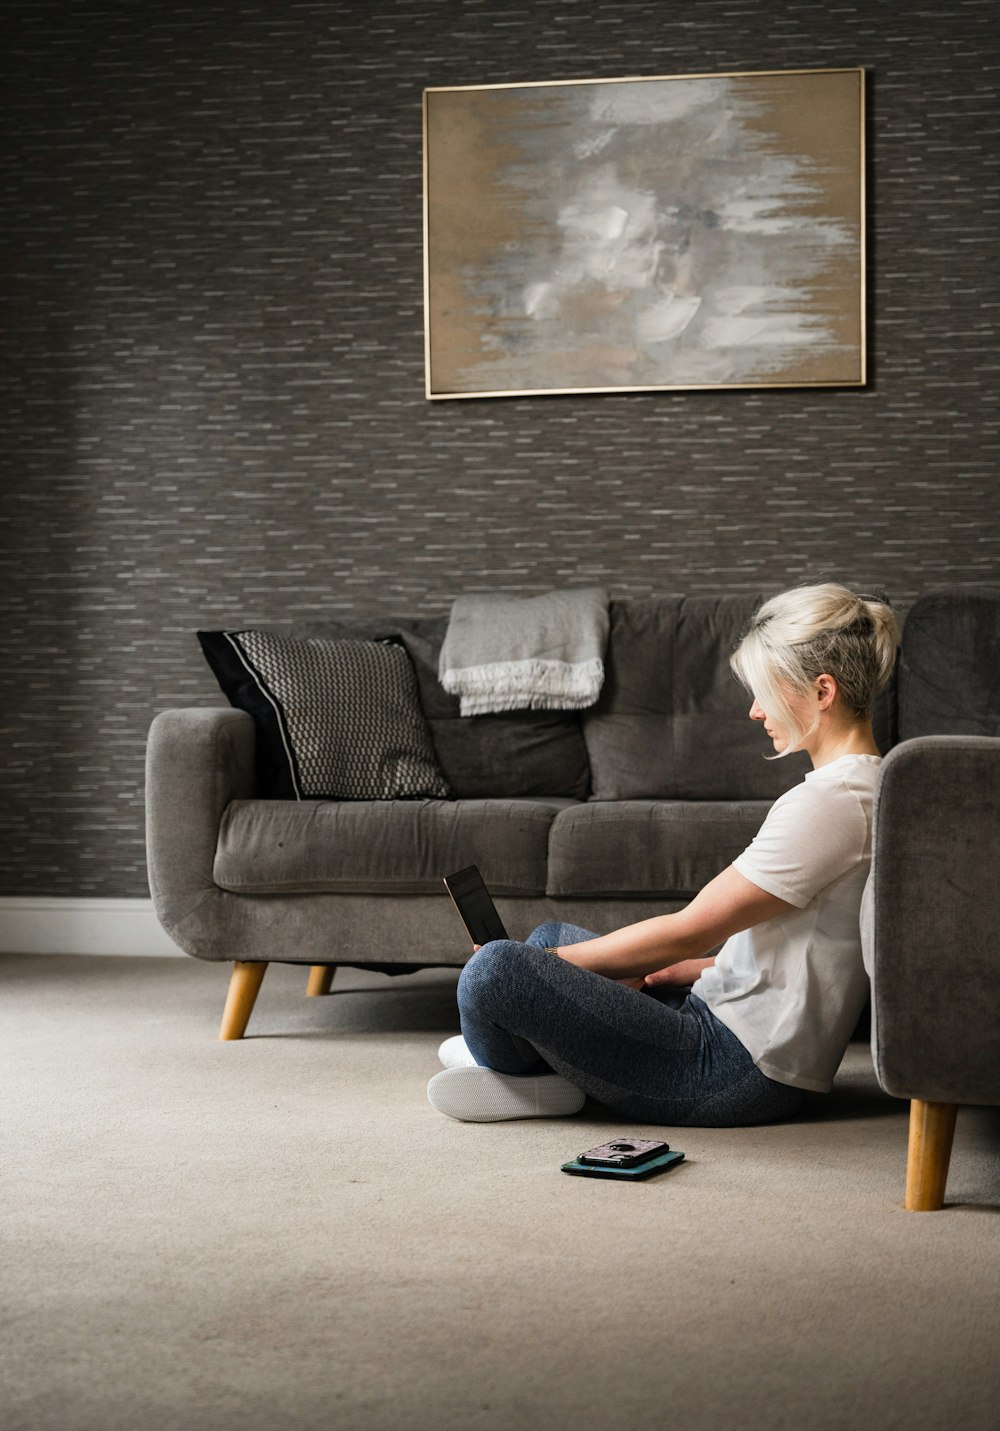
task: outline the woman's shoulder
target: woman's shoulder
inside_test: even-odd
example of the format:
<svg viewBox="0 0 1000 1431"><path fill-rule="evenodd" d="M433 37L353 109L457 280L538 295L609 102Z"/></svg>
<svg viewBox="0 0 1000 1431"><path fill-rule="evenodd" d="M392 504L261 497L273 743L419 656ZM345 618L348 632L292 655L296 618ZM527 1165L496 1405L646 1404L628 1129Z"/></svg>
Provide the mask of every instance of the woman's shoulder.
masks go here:
<svg viewBox="0 0 1000 1431"><path fill-rule="evenodd" d="M795 868L802 872L797 887L805 898L868 858L874 783L877 765L875 757L865 757L865 764L832 771L832 765L813 772L817 777L828 771L825 779L806 778L775 801L758 834L742 858L748 862L741 872L754 879L750 865L776 863L782 868ZM851 768L869 772L859 782L851 778Z"/></svg>
<svg viewBox="0 0 1000 1431"><path fill-rule="evenodd" d="M802 785L805 789L836 790L846 793L851 792L864 798L874 791L882 759L881 755L857 754L846 754L806 774Z"/></svg>
<svg viewBox="0 0 1000 1431"><path fill-rule="evenodd" d="M882 756L847 755L807 773L803 780L779 797L770 811L779 818L829 818L833 807L841 807L858 811L867 817L870 810Z"/></svg>

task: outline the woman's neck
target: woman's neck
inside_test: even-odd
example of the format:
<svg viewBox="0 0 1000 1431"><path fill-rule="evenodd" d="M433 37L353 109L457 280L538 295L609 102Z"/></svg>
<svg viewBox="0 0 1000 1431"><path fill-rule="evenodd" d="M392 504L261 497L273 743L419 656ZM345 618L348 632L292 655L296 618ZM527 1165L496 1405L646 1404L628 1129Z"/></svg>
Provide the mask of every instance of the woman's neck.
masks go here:
<svg viewBox="0 0 1000 1431"><path fill-rule="evenodd" d="M803 747L811 759L813 767L817 769L847 755L861 755L880 756L880 751L875 741L871 721L853 721L845 725L825 724L816 731L814 739L806 741Z"/></svg>

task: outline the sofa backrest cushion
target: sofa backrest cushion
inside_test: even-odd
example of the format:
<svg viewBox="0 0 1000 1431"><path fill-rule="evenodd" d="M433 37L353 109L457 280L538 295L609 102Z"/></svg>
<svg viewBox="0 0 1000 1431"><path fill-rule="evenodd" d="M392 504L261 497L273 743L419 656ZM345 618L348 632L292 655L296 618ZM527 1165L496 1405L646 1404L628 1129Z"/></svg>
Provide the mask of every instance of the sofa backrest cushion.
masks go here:
<svg viewBox="0 0 1000 1431"><path fill-rule="evenodd" d="M446 693L438 680L438 659L449 620L448 613L428 618L343 618L297 627L294 634L370 640L387 638L400 640L408 653L417 678L421 704L430 729L437 759L454 798L556 796L585 799L590 789L589 765L579 717L576 711L522 711L462 718L459 699Z"/></svg>
<svg viewBox="0 0 1000 1431"><path fill-rule="evenodd" d="M748 719L749 699L729 669L728 658L759 598L752 597L690 598L664 596L612 603L605 685L598 703L584 714L583 725L590 763L594 800L658 798L693 799L772 800L802 779L809 763L798 755L779 761L766 761L771 748L759 726Z"/></svg>
<svg viewBox="0 0 1000 1431"><path fill-rule="evenodd" d="M919 597L908 613L904 627L898 677L899 690L898 731L900 740L927 735L966 734L1000 737L1000 589L975 591L943 590Z"/></svg>
<svg viewBox="0 0 1000 1431"><path fill-rule="evenodd" d="M748 720L750 698L731 672L728 659L760 598L755 596L689 597L664 596L612 603L605 685L597 705L583 713L583 729L590 761L593 799L773 800L802 779L809 767L808 757L799 753L779 760L767 759L773 750L759 723ZM880 697L875 714L875 736L884 753L892 743L892 691Z"/></svg>

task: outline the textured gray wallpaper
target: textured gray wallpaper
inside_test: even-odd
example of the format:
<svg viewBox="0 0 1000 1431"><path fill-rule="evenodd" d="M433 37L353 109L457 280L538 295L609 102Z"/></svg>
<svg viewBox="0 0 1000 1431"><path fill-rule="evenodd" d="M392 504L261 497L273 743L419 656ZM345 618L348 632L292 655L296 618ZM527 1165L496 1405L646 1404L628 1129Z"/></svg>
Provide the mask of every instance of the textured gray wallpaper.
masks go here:
<svg viewBox="0 0 1000 1431"><path fill-rule="evenodd" d="M756 0L488 3L483 0L300 0L286 8L268 3L12 3L5 32L8 121L2 164L3 633L3 894L144 895L141 785L146 728L160 708L219 701L192 634L198 626L282 621L345 611L443 611L458 592L489 587L534 593L556 584L604 582L614 593L757 591L824 574L884 586L904 604L925 589L999 580L997 317L1000 199L995 0L966 0L950 7ZM436 85L864 64L870 83L871 382L862 390L639 394L428 404L422 394L421 87Z"/></svg>

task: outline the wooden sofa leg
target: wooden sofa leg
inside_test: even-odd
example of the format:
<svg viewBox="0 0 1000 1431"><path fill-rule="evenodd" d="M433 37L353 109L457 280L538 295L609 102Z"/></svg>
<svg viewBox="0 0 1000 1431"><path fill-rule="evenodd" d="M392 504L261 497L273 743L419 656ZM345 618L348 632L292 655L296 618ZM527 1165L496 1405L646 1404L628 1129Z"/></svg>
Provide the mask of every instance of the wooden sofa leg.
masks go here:
<svg viewBox="0 0 1000 1431"><path fill-rule="evenodd" d="M233 967L218 1039L225 1041L238 1040L242 1038L254 1006L256 998L268 966L267 962L246 963L235 960Z"/></svg>
<svg viewBox="0 0 1000 1431"><path fill-rule="evenodd" d="M307 993L307 997L324 996L330 993L336 969L334 965L311 965Z"/></svg>
<svg viewBox="0 0 1000 1431"><path fill-rule="evenodd" d="M943 1205L957 1114L957 1105L911 1099L905 1209L911 1211L925 1212L940 1210Z"/></svg>

